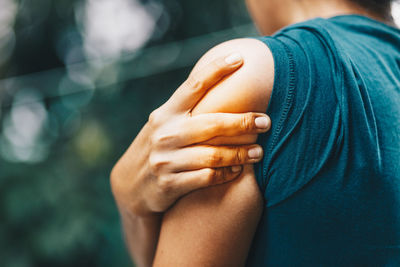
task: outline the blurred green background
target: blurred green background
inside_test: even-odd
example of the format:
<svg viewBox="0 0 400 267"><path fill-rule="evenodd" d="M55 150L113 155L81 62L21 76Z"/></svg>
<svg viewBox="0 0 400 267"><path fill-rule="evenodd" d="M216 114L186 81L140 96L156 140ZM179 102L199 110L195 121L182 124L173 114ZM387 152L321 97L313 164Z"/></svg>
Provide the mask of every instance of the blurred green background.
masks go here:
<svg viewBox="0 0 400 267"><path fill-rule="evenodd" d="M242 0L205 1L175 0L156 1L121 0L0 0L0 251L0 266L14 267L37 266L132 266L122 239L119 217L109 187L109 174L113 165L129 145L145 122L150 112L163 103L184 79L197 59L215 44L239 36L257 35Z"/></svg>
<svg viewBox="0 0 400 267"><path fill-rule="evenodd" d="M185 78L198 58L215 44L237 37L255 36L257 32L250 20L243 0L150 0L0 0L0 252L0 266L14 267L45 266L132 266L121 236L119 216L110 191L109 174L113 165L129 145L148 118L149 113L164 102Z"/></svg>

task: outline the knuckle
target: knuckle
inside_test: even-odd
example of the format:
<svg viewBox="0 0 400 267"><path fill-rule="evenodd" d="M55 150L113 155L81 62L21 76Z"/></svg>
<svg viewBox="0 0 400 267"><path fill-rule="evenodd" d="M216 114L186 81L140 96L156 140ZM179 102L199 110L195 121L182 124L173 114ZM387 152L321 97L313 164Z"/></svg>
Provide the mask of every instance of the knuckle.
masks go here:
<svg viewBox="0 0 400 267"><path fill-rule="evenodd" d="M194 74L188 78L186 83L187 83L188 88L189 88L194 91L197 92L197 91L201 91L204 86L204 81L198 78L198 74Z"/></svg>
<svg viewBox="0 0 400 267"><path fill-rule="evenodd" d="M208 173L206 177L207 177L207 184L215 184L218 179L219 174L219 170L217 169L211 169L211 168L207 170Z"/></svg>
<svg viewBox="0 0 400 267"><path fill-rule="evenodd" d="M160 174L164 167L169 164L169 161L165 159L161 156L157 154L151 154L149 158L149 163L151 172L156 175Z"/></svg>
<svg viewBox="0 0 400 267"><path fill-rule="evenodd" d="M167 144L168 144L174 139L176 135L172 133L166 132L157 132L153 134L151 138L151 143L152 141L153 146L161 146Z"/></svg>
<svg viewBox="0 0 400 267"><path fill-rule="evenodd" d="M167 176L160 176L158 179L158 187L161 193L165 194L169 194L172 192L173 188L173 180L171 177Z"/></svg>
<svg viewBox="0 0 400 267"><path fill-rule="evenodd" d="M151 144L154 146L158 146L160 138L160 135L156 132L157 133L153 133L153 134L150 138Z"/></svg>
<svg viewBox="0 0 400 267"><path fill-rule="evenodd" d="M240 123L241 129L245 131L246 132L251 131L253 127L253 116L251 115L246 115L242 117Z"/></svg>
<svg viewBox="0 0 400 267"><path fill-rule="evenodd" d="M206 174L205 176L209 178L210 178L214 177L215 173L215 169L211 168L210 168L203 169L207 172L204 174Z"/></svg>
<svg viewBox="0 0 400 267"><path fill-rule="evenodd" d="M238 148L235 152L234 159L234 163L239 164L244 163L245 158L243 150L239 149Z"/></svg>
<svg viewBox="0 0 400 267"><path fill-rule="evenodd" d="M158 125L162 120L162 111L161 113L160 109L155 109L157 110L152 111L149 116L148 121L151 125Z"/></svg>
<svg viewBox="0 0 400 267"><path fill-rule="evenodd" d="M225 182L225 178L227 177L227 173L226 168L217 168L219 169L215 169L213 175L211 179L211 183L214 184L220 184Z"/></svg>
<svg viewBox="0 0 400 267"><path fill-rule="evenodd" d="M211 166L218 166L222 163L224 158L222 154L216 149L214 149L210 155L208 159L208 164Z"/></svg>
<svg viewBox="0 0 400 267"><path fill-rule="evenodd" d="M219 183L223 177L223 168L218 168L220 169L216 169L213 181L216 183Z"/></svg>

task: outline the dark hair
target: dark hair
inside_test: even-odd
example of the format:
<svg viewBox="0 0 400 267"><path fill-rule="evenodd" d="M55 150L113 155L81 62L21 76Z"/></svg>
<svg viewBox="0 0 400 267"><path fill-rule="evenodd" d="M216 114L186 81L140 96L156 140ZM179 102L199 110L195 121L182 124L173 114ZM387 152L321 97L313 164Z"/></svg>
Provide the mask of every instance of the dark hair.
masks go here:
<svg viewBox="0 0 400 267"><path fill-rule="evenodd" d="M396 0L349 0L352 2L357 4L362 7L366 8L367 10L385 18L387 18L391 17L391 3L395 1Z"/></svg>

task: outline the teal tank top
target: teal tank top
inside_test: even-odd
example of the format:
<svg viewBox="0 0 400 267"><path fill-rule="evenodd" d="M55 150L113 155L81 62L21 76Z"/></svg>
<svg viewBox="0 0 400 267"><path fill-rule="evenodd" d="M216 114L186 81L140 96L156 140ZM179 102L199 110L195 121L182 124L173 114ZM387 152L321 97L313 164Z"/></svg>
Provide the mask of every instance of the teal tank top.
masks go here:
<svg viewBox="0 0 400 267"><path fill-rule="evenodd" d="M326 19L318 18L290 26L270 37L259 38L272 52L275 64L275 79L271 99L266 113L272 118L272 129L268 133L260 135L257 142L265 149L264 160L255 166L256 178L265 200L264 211L248 259L248 266L400 266L400 30L369 18L357 15L345 15Z"/></svg>

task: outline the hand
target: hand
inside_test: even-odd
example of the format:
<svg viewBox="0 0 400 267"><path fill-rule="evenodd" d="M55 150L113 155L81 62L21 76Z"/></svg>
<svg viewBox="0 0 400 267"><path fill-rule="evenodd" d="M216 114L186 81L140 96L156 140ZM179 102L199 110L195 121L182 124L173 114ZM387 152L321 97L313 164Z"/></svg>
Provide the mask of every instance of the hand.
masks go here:
<svg viewBox="0 0 400 267"><path fill-rule="evenodd" d="M257 113L234 114L222 113L213 113L192 115L191 111L207 92L211 88L223 78L239 69L243 62L239 55L235 54L225 59L218 59L198 72L192 73L165 104L151 113L148 121L129 148L113 169L111 176L111 183L114 195L121 211L142 216L163 212L167 209L180 197L194 190L213 185L224 183L236 178L240 175L243 164L249 164L257 162L262 159L262 149L259 145L212 146L206 142L214 138L239 136L266 132L270 126L270 120L265 114Z"/></svg>

